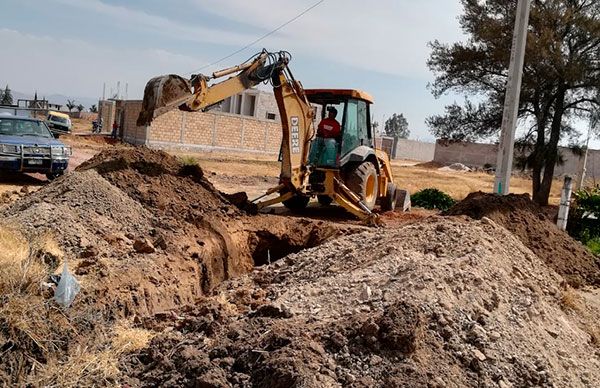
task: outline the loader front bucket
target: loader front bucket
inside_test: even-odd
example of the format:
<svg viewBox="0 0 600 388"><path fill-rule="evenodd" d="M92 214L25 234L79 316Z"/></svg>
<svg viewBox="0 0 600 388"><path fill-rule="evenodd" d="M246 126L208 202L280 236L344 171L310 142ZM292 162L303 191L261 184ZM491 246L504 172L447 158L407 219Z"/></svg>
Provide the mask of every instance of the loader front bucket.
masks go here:
<svg viewBox="0 0 600 388"><path fill-rule="evenodd" d="M144 92L142 109L138 117L137 122L137 126L148 126L154 118L168 111L178 107L194 97L191 86L189 81L177 75L166 75L153 78L146 85Z"/></svg>

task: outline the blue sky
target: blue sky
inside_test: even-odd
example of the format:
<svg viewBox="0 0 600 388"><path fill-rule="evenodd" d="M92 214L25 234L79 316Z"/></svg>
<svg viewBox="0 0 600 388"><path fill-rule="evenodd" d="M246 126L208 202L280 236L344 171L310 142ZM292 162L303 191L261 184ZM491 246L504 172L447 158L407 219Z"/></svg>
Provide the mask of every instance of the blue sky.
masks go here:
<svg viewBox="0 0 600 388"><path fill-rule="evenodd" d="M145 82L153 76L166 73L187 73L237 50L313 5L317 0L260 0L252 1L230 0L173 0L168 2L156 0L4 0L0 17L0 38L5 54L0 65L0 83L8 82L12 89L28 93L36 89L43 94L57 93L75 97L101 97L103 82L107 84L107 93L121 80L121 91L128 82L128 98L141 98ZM375 97L374 115L378 121L396 112L403 113L408 118L413 138L432 140L424 124L424 117L443 110L443 105L452 99L435 100L425 87L432 78L425 64L428 53L427 42L436 39L453 41L461 37L457 20L460 8L457 0L383 0L372 2L357 0L326 0L306 15L254 46L218 65L202 70L207 72L238 63L264 47L270 50L285 49L293 54L291 67L296 77L307 87L339 87L364 89Z"/></svg>
<svg viewBox="0 0 600 388"><path fill-rule="evenodd" d="M68 96L97 98L101 96L103 83L107 84L107 94L121 81L121 93L128 83L128 98L141 98L146 81L156 75L168 73L186 74L233 52L285 22L313 4L317 0L170 0L4 0L0 17L0 37L3 53L0 63L0 84L8 82L11 88L24 93L63 94ZM305 87L334 87L363 89L375 97L374 116L380 122L393 113L403 113L408 118L412 139L433 140L424 123L425 117L443 111L444 105L462 97L450 96L435 100L425 86L434 78L425 65L429 52L427 43L435 39L451 43L463 38L456 20L461 10L459 0L326 0L310 12L254 46L220 64L203 70L206 73L241 62L264 47L270 50L285 49L293 54L292 71Z"/></svg>

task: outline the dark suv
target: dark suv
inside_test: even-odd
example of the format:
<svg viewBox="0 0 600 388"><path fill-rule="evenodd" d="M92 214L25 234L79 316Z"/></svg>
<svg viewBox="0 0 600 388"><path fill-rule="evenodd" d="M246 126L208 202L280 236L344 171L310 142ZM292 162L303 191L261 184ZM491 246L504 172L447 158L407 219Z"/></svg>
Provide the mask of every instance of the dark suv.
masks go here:
<svg viewBox="0 0 600 388"><path fill-rule="evenodd" d="M69 159L71 155L71 148L55 138L43 120L24 117L5 115L0 115L0 172L21 172L44 173L50 181L63 174L67 168Z"/></svg>

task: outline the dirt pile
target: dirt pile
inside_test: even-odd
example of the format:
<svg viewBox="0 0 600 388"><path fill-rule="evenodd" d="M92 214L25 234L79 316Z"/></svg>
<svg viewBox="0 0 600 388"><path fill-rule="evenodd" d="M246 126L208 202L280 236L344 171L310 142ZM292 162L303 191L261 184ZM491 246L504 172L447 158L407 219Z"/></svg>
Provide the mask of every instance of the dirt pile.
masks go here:
<svg viewBox="0 0 600 388"><path fill-rule="evenodd" d="M548 265L562 275L571 286L578 287L584 285L600 286L600 260L591 253L581 244L564 232L559 230L553 222L545 216L544 211L525 194L517 195L499 196L487 193L477 192L471 194L448 211L445 215L466 215L475 219L487 217L502 225L514 234L529 248Z"/></svg>
<svg viewBox="0 0 600 388"><path fill-rule="evenodd" d="M394 230L372 230L330 241L320 246L291 255L269 266L259 268L249 275L223 283L213 297L205 298L196 306L169 316L161 315L144 323L150 327L165 329L140 355L124 360L124 368L134 385L159 386L356 387L562 386L598 386L600 382L600 352L593 342L593 330L561 309L563 293L561 277L550 269L512 234L488 218L477 221L461 218L436 217Z"/></svg>
<svg viewBox="0 0 600 388"><path fill-rule="evenodd" d="M209 292L221 281L250 271L256 265L276 260L292 252L317 245L342 231L328 223L263 215L252 216L234 206L232 197L224 196L212 186L198 166L184 166L175 158L163 152L137 148L104 151L82 165L77 170L29 195L0 211L7 222L16 224L31 234L50 229L65 252L71 268L80 279L84 291L79 303L98 304L107 315L124 316L152 314L184 305Z"/></svg>

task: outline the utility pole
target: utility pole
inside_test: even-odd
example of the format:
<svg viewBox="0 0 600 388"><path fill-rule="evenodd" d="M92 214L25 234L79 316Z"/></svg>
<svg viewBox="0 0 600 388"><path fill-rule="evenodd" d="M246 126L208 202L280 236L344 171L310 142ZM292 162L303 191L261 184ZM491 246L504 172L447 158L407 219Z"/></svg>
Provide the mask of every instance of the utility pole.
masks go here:
<svg viewBox="0 0 600 388"><path fill-rule="evenodd" d="M518 0L508 76L503 115L494 186L494 193L505 195L509 193L510 180L512 169L515 136L521 87L523 69L531 0Z"/></svg>
<svg viewBox="0 0 600 388"><path fill-rule="evenodd" d="M102 99L103 101L107 98L105 98L106 86L106 82L104 82L103 85Z"/></svg>

